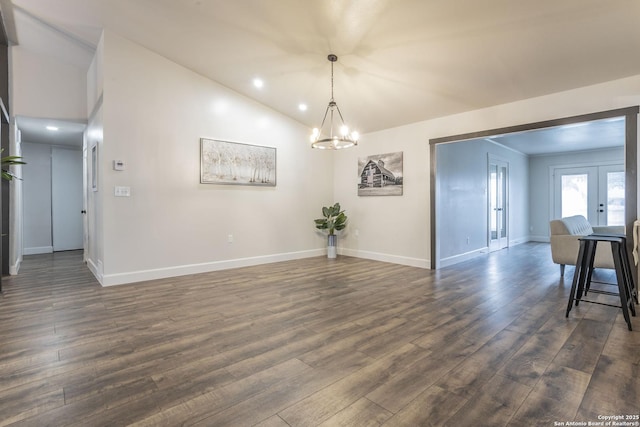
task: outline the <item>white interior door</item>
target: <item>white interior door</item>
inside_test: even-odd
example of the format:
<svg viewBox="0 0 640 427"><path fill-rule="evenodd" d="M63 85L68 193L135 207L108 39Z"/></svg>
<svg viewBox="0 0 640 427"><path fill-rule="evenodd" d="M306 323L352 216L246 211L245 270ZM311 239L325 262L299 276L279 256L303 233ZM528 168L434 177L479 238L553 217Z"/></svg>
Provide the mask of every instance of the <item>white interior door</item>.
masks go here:
<svg viewBox="0 0 640 427"><path fill-rule="evenodd" d="M52 238L54 251L75 250L83 248L83 221L81 212L83 208L83 178L82 151L57 147L53 147L51 160L52 170Z"/></svg>
<svg viewBox="0 0 640 427"><path fill-rule="evenodd" d="M489 251L494 251L508 247L508 162L490 158L489 163L488 189L489 203L489 209L488 213L489 223Z"/></svg>

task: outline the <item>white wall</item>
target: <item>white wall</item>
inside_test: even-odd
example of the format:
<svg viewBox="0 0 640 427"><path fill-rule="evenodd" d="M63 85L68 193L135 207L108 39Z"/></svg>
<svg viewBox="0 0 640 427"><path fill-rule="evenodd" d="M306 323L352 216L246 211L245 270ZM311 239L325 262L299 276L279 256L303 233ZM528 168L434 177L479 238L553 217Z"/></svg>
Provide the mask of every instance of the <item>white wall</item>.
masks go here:
<svg viewBox="0 0 640 427"><path fill-rule="evenodd" d="M509 207L510 211L509 216L509 244L513 245L530 241L530 234L529 230L530 220L530 201L529 192L530 170L527 156L508 150L501 152L501 156L509 161Z"/></svg>
<svg viewBox="0 0 640 427"><path fill-rule="evenodd" d="M612 149L589 151L555 155L534 156L530 157L529 162L531 174L530 189L531 201L530 205L531 229L532 241L548 242L550 237L549 227L550 215L552 207L551 200L552 195L550 177L550 167L557 166L574 166L609 164L616 161L624 165L624 147Z"/></svg>
<svg viewBox="0 0 640 427"><path fill-rule="evenodd" d="M437 172L438 186L436 193L440 195L437 214L439 235L446 236L440 242L440 258L443 266L463 260L488 250L488 156L492 155L509 163L508 192L509 211L508 221L509 243L514 244L528 241L529 208L528 185L529 177L527 156L483 140L472 140L446 144L439 144L437 148L438 168Z"/></svg>
<svg viewBox="0 0 640 427"><path fill-rule="evenodd" d="M24 248L23 253L27 255L41 253L48 253L53 251L51 221L51 147L47 145L22 142L22 151L24 160L29 167L22 167L23 183L24 215Z"/></svg>
<svg viewBox="0 0 640 427"><path fill-rule="evenodd" d="M20 179L13 179L10 183L10 197L9 201L10 205L9 244L9 273L13 275L17 274L23 259L24 237L23 219L24 213L22 166L12 166L12 172ZM11 146L10 155L23 156L21 140L21 135L16 126L11 123L10 128L10 140Z"/></svg>
<svg viewBox="0 0 640 427"><path fill-rule="evenodd" d="M17 45L11 47L12 89L12 116L20 116L76 120L86 120L87 115L86 92L86 70L76 65L62 62L54 58L33 52Z"/></svg>
<svg viewBox="0 0 640 427"><path fill-rule="evenodd" d="M96 52L87 72L87 108L91 113L83 140L83 151L84 167L83 186L85 193L86 213L84 219L85 245L84 258L89 268L102 284L103 283L104 265L103 197L105 192L100 190L103 186L102 175L104 171L102 167L97 167L94 171L94 165L92 159L92 149L96 147L98 159L102 158L101 154L103 149L104 132L103 109L103 85L102 74L104 66L104 33L98 43ZM97 192L93 188L92 175L97 174Z"/></svg>
<svg viewBox="0 0 640 427"><path fill-rule="evenodd" d="M340 241L342 253L358 256L426 267L430 266L430 224L429 199L430 171L429 140L443 137L512 126L632 106L640 104L640 75L601 84L431 120L400 127L363 135L357 149L336 151L334 199L342 204L349 214L350 225ZM358 197L356 191L357 174L356 170L357 158L395 151L404 151L404 195L400 197ZM354 229L358 229L359 236L355 236Z"/></svg>
<svg viewBox="0 0 640 427"><path fill-rule="evenodd" d="M487 144L481 141L465 141L451 144L441 144L436 148L438 161L437 178L438 187L435 193L440 195L437 214L439 231L445 237L440 243L440 260L452 259L458 256L487 248L487 226L488 222L487 209L488 202L487 187Z"/></svg>
<svg viewBox="0 0 640 427"><path fill-rule="evenodd" d="M309 149L306 127L119 36L106 31L104 38L102 115L104 130L100 154L101 169L99 190L103 215L102 236L98 235L96 245L104 247L102 283L106 285L324 254L325 241L315 230L313 222L323 204L332 200L333 183L332 153ZM277 186L272 188L199 184L200 154L200 137L221 139L277 148ZM132 197L114 197L114 186L129 186ZM110 165L115 158L126 162L126 171L114 171ZM228 243L228 234L234 235L234 243Z"/></svg>
<svg viewBox="0 0 640 427"><path fill-rule="evenodd" d="M102 151L103 143L103 113L101 104L97 104L95 110L94 114L90 119L84 136L83 147L84 171L84 185L86 209L85 223L85 248L84 257L89 267L96 277L101 281L103 276L104 252L103 243L104 239L103 226L103 191L93 191L91 179L93 172L98 173L97 183L99 190L102 186L102 180L101 175L103 167L94 172L92 161L92 147L97 147L99 158Z"/></svg>
<svg viewBox="0 0 640 427"><path fill-rule="evenodd" d="M340 202L348 217L348 225L339 238L339 252L347 255L380 260L421 267L428 267L427 257L429 245L429 167L428 140L423 138L415 124L362 136L358 146L352 149L335 151L335 180L333 201ZM359 181L358 158L403 151L403 196L357 196L357 186Z"/></svg>

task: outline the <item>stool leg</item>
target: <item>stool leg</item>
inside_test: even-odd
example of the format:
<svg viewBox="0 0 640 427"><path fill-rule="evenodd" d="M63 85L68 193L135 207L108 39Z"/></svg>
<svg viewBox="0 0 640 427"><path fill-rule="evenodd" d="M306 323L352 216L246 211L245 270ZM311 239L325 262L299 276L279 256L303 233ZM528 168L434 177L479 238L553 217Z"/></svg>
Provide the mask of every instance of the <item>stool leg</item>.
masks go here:
<svg viewBox="0 0 640 427"><path fill-rule="evenodd" d="M613 260L614 262L621 304L623 315L630 332L632 329L631 321L629 315L628 294L629 290L628 290L624 272L623 271L623 265L620 244L619 242L611 242Z"/></svg>
<svg viewBox="0 0 640 427"><path fill-rule="evenodd" d="M634 280L633 275L631 269L631 264L629 258L626 244L621 248L622 254L622 259L624 266L625 271L628 277L628 284L632 299L638 304L638 289ZM635 314L635 307L634 309L634 316Z"/></svg>
<svg viewBox="0 0 640 427"><path fill-rule="evenodd" d="M576 265L573 278L565 317L568 317L574 301L576 296L576 292L578 287L578 283L580 282L580 278L583 274L583 267L585 255L585 242L580 240L579 250L576 262ZM577 306L578 301L576 301Z"/></svg>
<svg viewBox="0 0 640 427"><path fill-rule="evenodd" d="M594 270L593 264L594 264L596 249L597 251L597 241L586 241L586 263L585 278L582 283L584 284L584 295L586 295L590 288L592 278L592 274ZM579 286L578 291L578 300L582 298L582 290Z"/></svg>
<svg viewBox="0 0 640 427"><path fill-rule="evenodd" d="M637 295L629 261L628 254L626 250L626 242L623 241L619 246L620 257L621 261L621 268L624 279L625 291L626 289L625 295L627 300L627 304L631 313L631 315L635 317L636 313L634 301L637 297Z"/></svg>
<svg viewBox="0 0 640 427"><path fill-rule="evenodd" d="M596 241L589 240L580 242L584 244L584 250L582 257L579 278L576 291L575 302L576 306L578 306L581 299L590 286L590 283L593 270L593 262L595 257L596 245Z"/></svg>

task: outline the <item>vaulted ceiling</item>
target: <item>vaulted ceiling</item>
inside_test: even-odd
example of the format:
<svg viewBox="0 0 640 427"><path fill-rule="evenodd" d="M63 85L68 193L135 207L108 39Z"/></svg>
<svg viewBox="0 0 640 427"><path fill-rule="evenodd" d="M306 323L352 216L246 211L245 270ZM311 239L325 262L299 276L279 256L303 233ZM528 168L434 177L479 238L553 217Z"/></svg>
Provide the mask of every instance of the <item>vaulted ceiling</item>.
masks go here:
<svg viewBox="0 0 640 427"><path fill-rule="evenodd" d="M525 1L503 0L276 0L0 0L14 40L25 48L57 55L69 62L86 68L104 27L309 126L318 125L330 96L330 67L326 54L335 53L339 58L335 68L335 98L347 120L360 134L640 74L640 0L551 0ZM258 89L252 82L259 77L264 86ZM301 102L309 106L305 112L298 109Z"/></svg>

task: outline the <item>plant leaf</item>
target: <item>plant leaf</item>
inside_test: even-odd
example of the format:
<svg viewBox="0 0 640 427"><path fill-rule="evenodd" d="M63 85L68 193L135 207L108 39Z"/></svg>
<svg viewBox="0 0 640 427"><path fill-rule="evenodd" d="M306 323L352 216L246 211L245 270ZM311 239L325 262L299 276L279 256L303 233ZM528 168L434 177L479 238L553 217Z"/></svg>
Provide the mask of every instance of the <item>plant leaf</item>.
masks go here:
<svg viewBox="0 0 640 427"><path fill-rule="evenodd" d="M323 230L328 230L329 234L331 235L335 233L335 230L341 230L345 228L347 221L347 217L343 210L342 211L339 203L335 203L333 206L323 207L322 211L324 218L316 219L314 221L317 228Z"/></svg>

